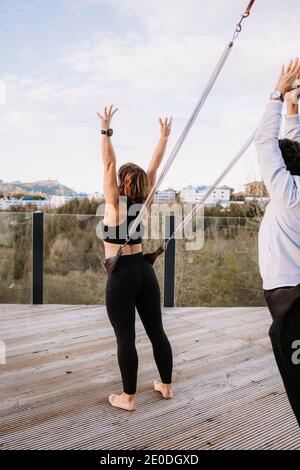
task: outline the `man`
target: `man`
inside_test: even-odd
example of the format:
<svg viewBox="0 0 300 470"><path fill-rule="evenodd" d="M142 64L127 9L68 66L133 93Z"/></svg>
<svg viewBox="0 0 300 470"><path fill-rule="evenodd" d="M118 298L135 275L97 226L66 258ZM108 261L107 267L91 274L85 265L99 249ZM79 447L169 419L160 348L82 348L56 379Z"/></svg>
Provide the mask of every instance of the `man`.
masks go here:
<svg viewBox="0 0 300 470"><path fill-rule="evenodd" d="M282 67L279 79L275 90L272 94L256 134L255 140L262 177L271 198L262 221L259 233L259 265L262 278L265 298L273 319L271 327L269 332L277 364L283 380L288 397L297 420L300 427L300 126L298 110L298 106L295 102L295 97L300 97L300 89L291 91L296 78L300 77L300 64L299 59L295 59L286 67ZM287 103L287 116L285 116L285 139L279 139L283 103L285 99Z"/></svg>

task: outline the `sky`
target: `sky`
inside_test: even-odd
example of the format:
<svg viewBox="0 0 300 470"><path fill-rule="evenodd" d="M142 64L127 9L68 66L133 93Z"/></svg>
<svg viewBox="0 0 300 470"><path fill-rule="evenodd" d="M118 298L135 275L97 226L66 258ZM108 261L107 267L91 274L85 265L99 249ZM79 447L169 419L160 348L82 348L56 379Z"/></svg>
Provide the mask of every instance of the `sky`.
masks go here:
<svg viewBox="0 0 300 470"><path fill-rule="evenodd" d="M235 26L247 4L246 0L108 0L0 0L0 179L7 181L20 180L55 179L78 191L102 191L102 166L100 148L100 123L95 113L110 103L120 108L112 122L114 133L113 140L118 166L131 160L146 168L159 138L159 117L173 116L173 126L165 157L169 155L196 104L219 57L232 36ZM250 17L244 21L242 30L222 72L181 150L162 184L162 189L170 187L178 189L188 185L211 184L247 139L258 124L269 96L275 87L281 64L300 54L299 0L256 0ZM225 183L239 190L245 182L261 178L253 145L227 177Z"/></svg>

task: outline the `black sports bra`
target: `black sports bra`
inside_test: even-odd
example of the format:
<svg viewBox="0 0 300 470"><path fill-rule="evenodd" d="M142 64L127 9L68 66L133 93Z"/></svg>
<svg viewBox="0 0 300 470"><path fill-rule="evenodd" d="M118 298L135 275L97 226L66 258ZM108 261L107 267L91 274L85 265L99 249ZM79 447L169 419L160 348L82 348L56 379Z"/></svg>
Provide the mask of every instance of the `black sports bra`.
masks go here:
<svg viewBox="0 0 300 470"><path fill-rule="evenodd" d="M130 201L127 197L127 218L120 225L114 226L108 226L102 222L102 238L105 242L115 244L124 244L131 225L138 215L141 209L142 203L137 203ZM138 224L135 234L132 235L130 240L128 244L130 245L137 244L141 244L144 230L143 224ZM132 206L136 206L135 207L131 209Z"/></svg>

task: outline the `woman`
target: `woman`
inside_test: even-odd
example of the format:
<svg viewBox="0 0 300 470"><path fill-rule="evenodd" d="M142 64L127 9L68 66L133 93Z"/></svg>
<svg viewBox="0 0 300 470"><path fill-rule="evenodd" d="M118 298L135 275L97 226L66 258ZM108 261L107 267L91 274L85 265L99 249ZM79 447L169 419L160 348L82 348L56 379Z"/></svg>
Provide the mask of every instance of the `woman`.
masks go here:
<svg viewBox="0 0 300 470"><path fill-rule="evenodd" d="M146 332L152 344L154 356L161 380L154 381L154 389L160 392L163 398L172 398L172 352L170 344L163 328L160 301L160 292L158 282L153 268L143 255L141 241L141 227L138 227L136 233L124 249L116 268L108 278L106 289L106 303L108 315L117 339L117 355L123 383L123 393L119 395L110 394L109 401L112 406L131 411L136 409L136 391L138 360L137 352L135 346L135 308L137 309ZM116 165L116 156L111 142L112 130L110 126L112 118L117 110L112 107L105 107L103 115L97 113L102 122L102 151L104 167L104 195L106 204L103 222L105 257L109 258L115 255L126 239L130 226L150 191L155 184L157 171L163 157L171 129L172 119L159 120L161 133L160 139L152 158L147 173L137 165L130 163L121 166L117 176Z"/></svg>

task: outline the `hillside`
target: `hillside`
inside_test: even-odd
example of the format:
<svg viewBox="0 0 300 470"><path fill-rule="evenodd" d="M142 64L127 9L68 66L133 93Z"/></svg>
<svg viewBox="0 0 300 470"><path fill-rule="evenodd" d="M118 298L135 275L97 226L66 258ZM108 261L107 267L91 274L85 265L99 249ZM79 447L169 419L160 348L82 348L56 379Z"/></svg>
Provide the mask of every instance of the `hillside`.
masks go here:
<svg viewBox="0 0 300 470"><path fill-rule="evenodd" d="M74 190L60 183L56 180L52 180L41 180L30 182L24 182L17 180L18 181L6 182L0 180L0 193L7 195L21 193L31 193L35 192L41 194L45 196L60 195L69 196L76 196L77 194Z"/></svg>

